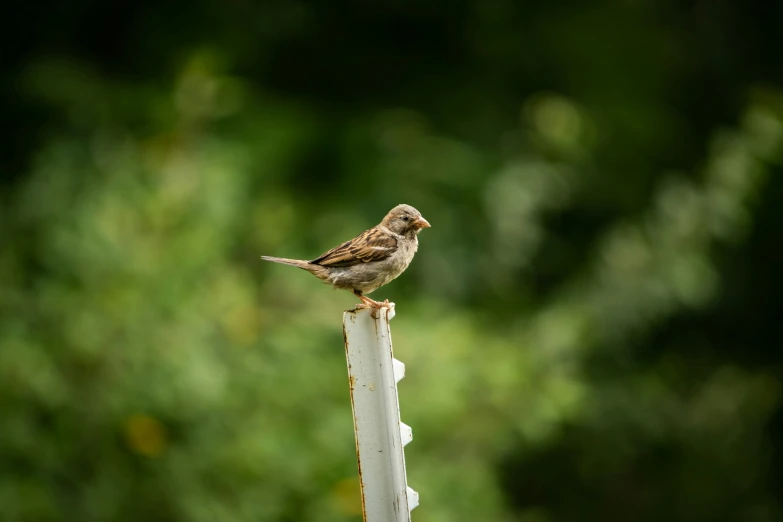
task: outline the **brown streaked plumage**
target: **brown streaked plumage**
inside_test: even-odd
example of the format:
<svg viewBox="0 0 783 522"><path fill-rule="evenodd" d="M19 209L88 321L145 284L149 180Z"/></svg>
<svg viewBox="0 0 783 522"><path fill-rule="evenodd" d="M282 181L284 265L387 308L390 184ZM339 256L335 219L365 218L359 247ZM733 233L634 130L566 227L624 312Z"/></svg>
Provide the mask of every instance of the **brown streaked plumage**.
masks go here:
<svg viewBox="0 0 783 522"><path fill-rule="evenodd" d="M361 299L364 304L376 308L388 305L388 301L378 302L365 296L399 276L411 262L418 247L417 235L421 229L431 226L421 215L419 211L408 205L402 204L393 208L378 225L364 232L355 238L328 251L312 261L298 260L265 256L260 257L264 260L295 266L311 273L320 279L337 288L350 290Z"/></svg>

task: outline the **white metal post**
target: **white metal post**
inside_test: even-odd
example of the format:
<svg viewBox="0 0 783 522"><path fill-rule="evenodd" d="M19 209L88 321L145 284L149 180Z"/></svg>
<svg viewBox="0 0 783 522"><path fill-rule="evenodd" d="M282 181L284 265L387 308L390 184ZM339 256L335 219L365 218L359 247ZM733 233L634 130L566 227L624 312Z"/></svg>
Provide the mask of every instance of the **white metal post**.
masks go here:
<svg viewBox="0 0 783 522"><path fill-rule="evenodd" d="M397 382L404 377L404 364L393 357L389 320L394 317L394 304L389 308L382 308L373 315L373 311L365 308L345 312L343 324L356 442L364 522L410 522L410 510L418 506L418 493L407 486L404 451L403 447L412 440L412 429L401 422L397 392Z"/></svg>

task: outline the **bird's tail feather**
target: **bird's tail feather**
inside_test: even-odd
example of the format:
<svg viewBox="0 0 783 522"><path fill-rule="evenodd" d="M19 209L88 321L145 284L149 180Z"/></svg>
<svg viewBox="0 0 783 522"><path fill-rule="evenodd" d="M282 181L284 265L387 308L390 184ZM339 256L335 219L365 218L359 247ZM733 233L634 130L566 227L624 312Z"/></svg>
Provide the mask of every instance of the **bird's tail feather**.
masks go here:
<svg viewBox="0 0 783 522"><path fill-rule="evenodd" d="M311 264L309 262L301 260L283 258L268 256L259 256L264 260L272 262L294 266L305 269Z"/></svg>

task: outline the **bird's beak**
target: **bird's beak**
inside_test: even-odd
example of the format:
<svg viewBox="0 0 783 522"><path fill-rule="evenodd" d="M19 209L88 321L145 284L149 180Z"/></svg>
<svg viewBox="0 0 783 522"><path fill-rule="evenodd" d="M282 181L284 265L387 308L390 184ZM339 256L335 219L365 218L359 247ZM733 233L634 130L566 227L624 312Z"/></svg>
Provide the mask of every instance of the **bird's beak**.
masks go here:
<svg viewBox="0 0 783 522"><path fill-rule="evenodd" d="M421 217L416 220L415 220L413 224L417 226L420 229L426 228L430 228L431 226L429 222L425 219L425 218Z"/></svg>

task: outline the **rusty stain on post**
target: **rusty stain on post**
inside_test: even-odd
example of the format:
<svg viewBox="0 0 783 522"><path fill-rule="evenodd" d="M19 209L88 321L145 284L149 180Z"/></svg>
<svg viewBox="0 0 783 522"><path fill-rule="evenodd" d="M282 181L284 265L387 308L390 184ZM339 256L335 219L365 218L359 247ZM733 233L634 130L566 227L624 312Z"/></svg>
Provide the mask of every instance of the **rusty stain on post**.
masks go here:
<svg viewBox="0 0 783 522"><path fill-rule="evenodd" d="M395 315L393 303L389 308L382 308L377 315L368 309L357 309L345 312L343 326L356 443L363 516L364 522L410 522L410 511L418 505L418 494L407 486L403 447L412 439L410 427L400 422L397 383L404 375L404 365L393 358L389 321Z"/></svg>

